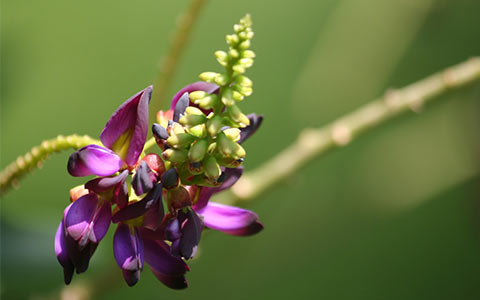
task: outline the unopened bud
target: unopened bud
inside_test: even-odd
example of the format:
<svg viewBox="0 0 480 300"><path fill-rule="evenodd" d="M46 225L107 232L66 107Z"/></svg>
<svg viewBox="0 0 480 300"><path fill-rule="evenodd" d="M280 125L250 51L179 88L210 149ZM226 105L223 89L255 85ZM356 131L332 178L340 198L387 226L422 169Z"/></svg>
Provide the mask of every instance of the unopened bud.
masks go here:
<svg viewBox="0 0 480 300"><path fill-rule="evenodd" d="M235 34L230 34L232 35L227 35L226 37L226 41L229 45L233 45L238 43L239 41L239 37Z"/></svg>
<svg viewBox="0 0 480 300"><path fill-rule="evenodd" d="M206 128L205 124L201 124L199 125L198 125L187 128L188 133L198 138L204 138L206 135Z"/></svg>
<svg viewBox="0 0 480 300"><path fill-rule="evenodd" d="M188 156L187 152L186 150L172 149L171 148L164 151L163 151L162 155L165 160L168 160L174 163L181 163L187 160Z"/></svg>
<svg viewBox="0 0 480 300"><path fill-rule="evenodd" d="M243 75L238 75L235 80L240 86L248 87L252 87L253 83L249 78Z"/></svg>
<svg viewBox="0 0 480 300"><path fill-rule="evenodd" d="M250 121L247 116L242 113L240 109L237 105L233 105L229 107L227 107L227 111L232 120L240 124L242 126L240 127L245 127L249 125L250 123Z"/></svg>
<svg viewBox="0 0 480 300"><path fill-rule="evenodd" d="M214 72L204 72L200 74L199 77L202 81L209 82L213 82L218 73Z"/></svg>
<svg viewBox="0 0 480 300"><path fill-rule="evenodd" d="M244 58L255 58L256 56L255 52L251 50L245 50L241 52L241 56Z"/></svg>
<svg viewBox="0 0 480 300"><path fill-rule="evenodd" d="M208 132L211 137L215 137L216 135L220 130L223 126L222 118L218 115L213 117L207 121L207 130Z"/></svg>
<svg viewBox="0 0 480 300"><path fill-rule="evenodd" d="M235 72L241 74L245 73L246 70L245 67L240 64L237 64L233 66L232 69Z"/></svg>
<svg viewBox="0 0 480 300"><path fill-rule="evenodd" d="M232 48L232 50L231 48L228 53L231 57L235 58L238 58L240 54L237 50Z"/></svg>
<svg viewBox="0 0 480 300"><path fill-rule="evenodd" d="M189 192L183 186L179 186L178 188L170 190L167 193L167 201L170 210L177 210L192 205Z"/></svg>
<svg viewBox="0 0 480 300"><path fill-rule="evenodd" d="M178 133L180 134L175 134L170 136L167 140L167 143L171 146L175 148L183 148L191 144L195 139L195 137L187 133Z"/></svg>
<svg viewBox="0 0 480 300"><path fill-rule="evenodd" d="M222 99L221 99L223 104L227 106L230 106L235 104L235 100L233 98L232 90L229 88L225 88L222 95Z"/></svg>
<svg viewBox="0 0 480 300"><path fill-rule="evenodd" d="M232 94L232 98L236 101L242 101L244 98L244 96L240 93L237 91L233 91Z"/></svg>
<svg viewBox="0 0 480 300"><path fill-rule="evenodd" d="M229 77L227 75L223 74L217 74L217 75L214 79L214 81L217 85L222 86L227 84L229 80Z"/></svg>
<svg viewBox="0 0 480 300"><path fill-rule="evenodd" d="M236 128L229 128L223 131L223 132L226 136L226 137L235 142L239 140L240 136L240 129Z"/></svg>
<svg viewBox="0 0 480 300"><path fill-rule="evenodd" d="M172 168L168 170L161 176L161 181L164 188L167 189L171 189L175 188L179 185L180 181L177 170L174 168Z"/></svg>
<svg viewBox="0 0 480 300"><path fill-rule="evenodd" d="M245 40L239 44L238 48L242 49L246 49L245 50L249 48L251 44L250 40L248 39L246 40Z"/></svg>
<svg viewBox="0 0 480 300"><path fill-rule="evenodd" d="M208 144L207 140L203 139L199 140L197 140L191 147L188 155L191 162L199 162L203 160L207 151Z"/></svg>
<svg viewBox="0 0 480 300"><path fill-rule="evenodd" d="M219 165L216 160L213 156L208 156L203 162L204 170L205 174L209 180L216 181L220 175L221 174L221 170Z"/></svg>
<svg viewBox="0 0 480 300"><path fill-rule="evenodd" d="M208 94L204 91L193 91L195 92L191 92L189 95L191 101L194 102L199 99L206 97Z"/></svg>
<svg viewBox="0 0 480 300"><path fill-rule="evenodd" d="M237 33L242 31L246 29L245 28L244 26L239 24L235 24L234 27L233 26L235 32Z"/></svg>
<svg viewBox="0 0 480 300"><path fill-rule="evenodd" d="M205 123L206 121L207 120L205 115L199 115L187 114L183 116L179 119L179 121L180 123L186 126L194 126Z"/></svg>
<svg viewBox="0 0 480 300"><path fill-rule="evenodd" d="M212 94L200 99L196 100L194 103L200 106L201 108L206 110L211 109L215 106L218 100L218 96L216 94Z"/></svg>
<svg viewBox="0 0 480 300"><path fill-rule="evenodd" d="M254 62L252 58L243 58L239 60L239 63L243 65L245 68L249 68L253 65L253 61Z"/></svg>

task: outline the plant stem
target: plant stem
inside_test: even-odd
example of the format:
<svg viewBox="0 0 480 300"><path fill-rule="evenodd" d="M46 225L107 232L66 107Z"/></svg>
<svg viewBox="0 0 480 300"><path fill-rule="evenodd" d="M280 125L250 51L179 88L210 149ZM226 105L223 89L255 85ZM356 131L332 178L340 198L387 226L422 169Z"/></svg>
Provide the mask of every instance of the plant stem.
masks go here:
<svg viewBox="0 0 480 300"><path fill-rule="evenodd" d="M40 167L50 154L70 149L78 149L90 144L100 144L100 142L86 135L80 136L75 134L67 136L60 135L55 138L49 140L45 140L39 145L32 148L31 151L22 156L20 156L0 173L0 194L2 195L8 191L12 187L18 186L18 180L24 175L33 171L36 167Z"/></svg>
<svg viewBox="0 0 480 300"><path fill-rule="evenodd" d="M184 50L194 24L195 24L201 10L206 2L206 0L191 0L191 1L186 11L179 17L178 24L167 55L163 60L158 79L153 92L150 111L150 119L155 119L157 110L160 110L162 104L177 69L178 62Z"/></svg>
<svg viewBox="0 0 480 300"><path fill-rule="evenodd" d="M381 97L344 116L324 127L316 129L306 128L301 131L296 142L288 147L258 168L243 175L222 201L231 203L252 200L286 178L309 162L324 154L329 150L345 146L362 133L377 127L401 113L411 110L417 113L426 102L432 100L451 89L457 89L480 79L480 57L475 57L430 76L424 79L397 90L389 90Z"/></svg>

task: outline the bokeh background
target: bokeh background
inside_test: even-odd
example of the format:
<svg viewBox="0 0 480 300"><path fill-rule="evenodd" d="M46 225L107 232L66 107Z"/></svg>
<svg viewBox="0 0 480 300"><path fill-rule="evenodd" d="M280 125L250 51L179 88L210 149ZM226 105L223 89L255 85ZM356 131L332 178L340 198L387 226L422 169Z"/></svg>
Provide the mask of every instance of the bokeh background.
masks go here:
<svg viewBox="0 0 480 300"><path fill-rule="evenodd" d="M83 285L94 285L93 299L392 299L480 299L480 229L479 164L480 88L477 84L446 94L418 114L408 113L363 136L345 148L333 152L315 161L249 205L265 223L265 230L252 238L236 238L213 232L203 238L198 259L190 264L189 289L173 292L158 282L146 267L139 283L131 289L125 285L112 256L112 230L101 244L86 273L73 278L80 296L84 294ZM480 53L480 2L475 0L410 0L234 1L212 0L203 8L168 95L196 79L199 72L220 70L213 56L215 50L225 48L224 35L232 32L232 25L247 12L252 13L256 35L252 47L258 53L255 64L248 74L254 81L254 93L242 106L243 111L265 114L265 121L261 129L246 145L248 156L245 166L250 171L294 141L301 128L321 126L379 96L389 87L400 87ZM97 137L112 112L125 99L155 81L161 57L165 55L177 17L188 6L188 1L129 1L1 0L1 168L43 140L61 134L80 133ZM1 299L54 299L62 287L62 270L54 255L52 239L67 202L69 188L85 180L68 176L66 166L69 152L51 156L43 168L26 177L18 190L13 190L1 199Z"/></svg>

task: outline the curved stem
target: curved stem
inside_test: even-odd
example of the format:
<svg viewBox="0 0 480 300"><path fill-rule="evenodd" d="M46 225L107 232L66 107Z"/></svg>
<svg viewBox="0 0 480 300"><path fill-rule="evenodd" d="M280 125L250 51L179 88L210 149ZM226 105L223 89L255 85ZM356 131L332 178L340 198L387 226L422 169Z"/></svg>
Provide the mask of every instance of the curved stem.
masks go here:
<svg viewBox="0 0 480 300"><path fill-rule="evenodd" d="M398 90L389 90L381 97L338 119L330 124L318 129L304 129L300 132L297 141L256 169L243 175L237 183L222 200L231 203L242 201L252 200L286 178L291 174L309 162L324 154L329 150L345 146L362 133L378 127L399 114L411 110L417 113L426 102L432 100L451 89L457 89L480 79L480 57L475 57Z"/></svg>
<svg viewBox="0 0 480 300"><path fill-rule="evenodd" d="M20 156L0 173L0 195L6 193L12 186L14 187L18 186L19 179L28 173L32 172L37 167L41 167L43 161L47 159L50 154L55 152L59 152L70 149L78 149L90 144L100 144L100 141L94 139L86 135L80 136L75 134L67 136L60 135L53 139L45 140L39 145L32 148L29 152L22 156Z"/></svg>
<svg viewBox="0 0 480 300"><path fill-rule="evenodd" d="M177 69L177 65L181 56L182 55L194 24L195 24L201 10L206 2L206 0L191 0L191 1L186 11L179 17L178 24L169 48L167 56L163 60L157 82L155 85L151 103L150 114L151 119L155 119L155 114L160 108Z"/></svg>

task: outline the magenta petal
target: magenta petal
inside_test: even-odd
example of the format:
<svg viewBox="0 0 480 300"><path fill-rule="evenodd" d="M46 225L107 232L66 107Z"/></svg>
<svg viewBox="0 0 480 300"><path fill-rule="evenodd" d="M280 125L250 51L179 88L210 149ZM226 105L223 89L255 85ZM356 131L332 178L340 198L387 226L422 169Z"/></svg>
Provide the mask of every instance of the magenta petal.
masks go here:
<svg viewBox="0 0 480 300"><path fill-rule="evenodd" d="M128 143L126 153L118 153L128 166L132 166L136 163L143 149L146 139L148 131L148 106L152 91L152 86L149 86L127 100L116 110L107 123L100 136L100 139L105 146L111 149L119 147L123 149L124 145L116 145L116 142L123 136L127 138L121 143Z"/></svg>
<svg viewBox="0 0 480 300"><path fill-rule="evenodd" d="M67 249L67 245L64 227L63 218L56 231L55 240L55 251L57 259L62 266L64 271L64 280L67 285L70 283L73 276L74 270L74 266L69 257Z"/></svg>
<svg viewBox="0 0 480 300"><path fill-rule="evenodd" d="M208 83L200 81L201 82L197 82L190 84L186 86L176 93L172 99L171 105L171 109L174 110L176 106L177 103L184 93L188 92L189 93L195 91L204 91L208 93L208 94L217 93L219 88L220 87L215 84L211 83Z"/></svg>
<svg viewBox="0 0 480 300"><path fill-rule="evenodd" d="M184 275L166 275L156 271L153 268L152 271L156 278L168 287L170 288L179 290L180 289L184 289L188 287L188 283Z"/></svg>
<svg viewBox="0 0 480 300"><path fill-rule="evenodd" d="M103 202L102 205L98 206L98 198L96 194L91 193L81 197L72 204L65 217L65 226L67 235L76 241L78 241L80 247L83 248L89 241L97 243L104 237L109 227L111 216L111 205L107 202Z"/></svg>
<svg viewBox="0 0 480 300"><path fill-rule="evenodd" d="M158 240L144 239L145 260L150 266L154 270L159 273L171 276L176 276L183 275L188 269L187 265L179 258L171 255L169 246L165 242Z"/></svg>
<svg viewBox="0 0 480 300"><path fill-rule="evenodd" d="M122 223L119 224L115 233L113 242L114 248L114 255L118 266L122 269L125 280L129 286L133 286L139 280L140 272L143 268L144 260L144 252L143 243L135 227L132 231L128 225Z"/></svg>
<svg viewBox="0 0 480 300"><path fill-rule="evenodd" d="M96 193L99 193L108 191L114 188L115 186L124 182L128 175L128 170L124 170L123 172L116 176L112 177L106 177L96 178L87 182L85 185L85 188Z"/></svg>
<svg viewBox="0 0 480 300"><path fill-rule="evenodd" d="M109 149L96 145L91 144L78 150L69 157L67 168L70 175L77 177L90 176L88 175L108 176L113 174L120 170L123 164L121 158Z"/></svg>
<svg viewBox="0 0 480 300"><path fill-rule="evenodd" d="M209 202L207 206L196 212L202 216L203 216L203 220L206 227L220 231L230 235L242 236L251 235L256 233L263 229L263 225L258 222L258 215L251 211L244 209L213 202Z"/></svg>
<svg viewBox="0 0 480 300"><path fill-rule="evenodd" d="M229 188L235 184L241 176L243 172L243 166L238 168L227 168L224 170L226 177L223 183L218 187L200 187L200 193L196 203L193 207L197 211L205 207L213 194L217 193Z"/></svg>

